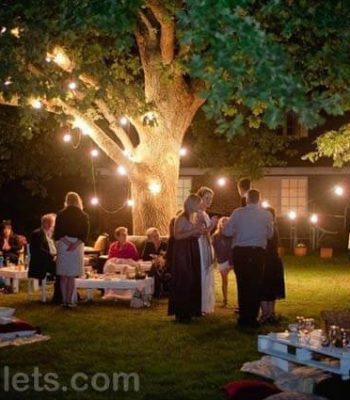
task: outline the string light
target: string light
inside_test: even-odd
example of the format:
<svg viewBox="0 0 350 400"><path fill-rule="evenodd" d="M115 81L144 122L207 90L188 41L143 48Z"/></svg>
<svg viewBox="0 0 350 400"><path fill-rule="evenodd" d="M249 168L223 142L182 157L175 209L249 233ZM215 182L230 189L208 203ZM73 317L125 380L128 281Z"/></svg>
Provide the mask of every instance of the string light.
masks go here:
<svg viewBox="0 0 350 400"><path fill-rule="evenodd" d="M12 84L12 81L10 77L6 79L4 83L4 85L8 86Z"/></svg>
<svg viewBox="0 0 350 400"><path fill-rule="evenodd" d="M99 199L96 197L92 197L90 201L91 205L95 206L99 204Z"/></svg>
<svg viewBox="0 0 350 400"><path fill-rule="evenodd" d="M295 220L297 216L297 214L294 210L290 210L292 211L289 211L288 216L289 219L291 220Z"/></svg>
<svg viewBox="0 0 350 400"><path fill-rule="evenodd" d="M45 59L46 61L46 62L50 63L53 59L52 56L47 55Z"/></svg>
<svg viewBox="0 0 350 400"><path fill-rule="evenodd" d="M217 180L217 184L222 187L226 185L226 179L227 178L221 177Z"/></svg>
<svg viewBox="0 0 350 400"><path fill-rule="evenodd" d="M42 108L42 103L41 101L37 99L33 99L32 101L31 99L31 105L34 109L38 109L38 110Z"/></svg>
<svg viewBox="0 0 350 400"><path fill-rule="evenodd" d="M75 117L75 119L73 123L73 127L79 128L81 130L83 135L89 135L93 133L93 129L90 126L85 120L79 117Z"/></svg>
<svg viewBox="0 0 350 400"><path fill-rule="evenodd" d="M267 200L263 200L261 204L263 208L268 208L269 206L269 202Z"/></svg>
<svg viewBox="0 0 350 400"><path fill-rule="evenodd" d="M21 37L20 36L20 29L17 27L14 28L10 30L11 34L17 38Z"/></svg>
<svg viewBox="0 0 350 400"><path fill-rule="evenodd" d="M187 154L187 149L185 147L181 147L179 151L179 155L182 157L186 156Z"/></svg>
<svg viewBox="0 0 350 400"><path fill-rule="evenodd" d="M318 215L316 214L312 214L310 217L310 222L313 224L317 224L318 222Z"/></svg>
<svg viewBox="0 0 350 400"><path fill-rule="evenodd" d="M2 34L6 32L7 29L4 25L1 29L0 34Z"/></svg>
<svg viewBox="0 0 350 400"><path fill-rule="evenodd" d="M66 133L65 135L64 133L63 140L66 144L67 143L71 142L72 139L72 135L68 133Z"/></svg>
<svg viewBox="0 0 350 400"><path fill-rule="evenodd" d="M136 204L135 203L134 199L128 199L127 201L127 205L128 207L132 207Z"/></svg>
<svg viewBox="0 0 350 400"><path fill-rule="evenodd" d="M123 176L127 175L127 171L125 167L123 165L119 165L117 168L117 173L122 176Z"/></svg>
<svg viewBox="0 0 350 400"><path fill-rule="evenodd" d="M344 188L338 185L334 187L334 193L338 196L342 196L344 193Z"/></svg>
<svg viewBox="0 0 350 400"><path fill-rule="evenodd" d="M62 52L58 52L54 55L53 60L54 62L60 66L63 66L70 62L69 61L68 57Z"/></svg>
<svg viewBox="0 0 350 400"><path fill-rule="evenodd" d="M128 120L127 117L123 116L122 116L119 121L121 125L125 126L126 125L128 124Z"/></svg>
<svg viewBox="0 0 350 400"><path fill-rule="evenodd" d="M70 81L68 84L68 88L72 90L73 90L77 89L78 85L77 86L77 82L73 81Z"/></svg>
<svg viewBox="0 0 350 400"><path fill-rule="evenodd" d="M98 157L99 153L100 152L96 149L92 149L90 153L92 157Z"/></svg>
<svg viewBox="0 0 350 400"><path fill-rule="evenodd" d="M148 185L149 191L153 194L159 194L161 191L161 184L158 182L154 181L152 182Z"/></svg>

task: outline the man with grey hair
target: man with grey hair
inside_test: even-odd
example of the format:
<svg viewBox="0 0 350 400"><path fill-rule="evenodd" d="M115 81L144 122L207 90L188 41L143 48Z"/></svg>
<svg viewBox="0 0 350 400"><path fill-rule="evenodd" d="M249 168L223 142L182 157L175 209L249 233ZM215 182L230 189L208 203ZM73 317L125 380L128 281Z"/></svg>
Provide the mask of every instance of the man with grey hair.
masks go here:
<svg viewBox="0 0 350 400"><path fill-rule="evenodd" d="M250 189L247 193L247 205L234 210L223 230L224 235L233 237L232 246L232 256L237 285L239 309L239 316L238 325L244 327L254 327L258 326L257 318L259 311L264 265L265 251L268 239L272 237L273 233L273 222L271 213L260 206L260 192L254 189Z"/></svg>
<svg viewBox="0 0 350 400"><path fill-rule="evenodd" d="M56 264L55 262L57 253L55 243L53 239L53 233L55 224L56 214L44 214L41 219L41 228L34 230L30 237L30 260L29 264L28 277L38 279L39 281L44 279L48 273L55 277L54 295L53 296L52 302L59 304L61 303L61 294L60 290L59 277L56 276Z"/></svg>

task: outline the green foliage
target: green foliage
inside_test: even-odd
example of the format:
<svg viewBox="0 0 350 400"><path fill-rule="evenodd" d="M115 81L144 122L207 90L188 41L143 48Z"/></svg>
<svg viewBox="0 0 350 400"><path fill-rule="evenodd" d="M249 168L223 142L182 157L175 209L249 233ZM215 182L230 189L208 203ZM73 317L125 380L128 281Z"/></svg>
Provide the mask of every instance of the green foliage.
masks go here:
<svg viewBox="0 0 350 400"><path fill-rule="evenodd" d="M257 102L265 104L265 108L259 117L269 128L274 128L282 123L285 112L292 111L298 114L301 123L310 128L322 122L321 111L334 115L339 115L349 108L350 58L350 27L344 16L350 14L350 2L325 0L319 1L281 1L275 0L265 1L243 0L237 1L219 0L187 1L188 9L179 13L180 27L179 38L191 48L186 60L187 67L195 77L205 80L207 85L204 95L207 100L206 111L215 118L229 136L242 127L242 116L250 118L247 112L227 113L227 109L236 107L238 98L240 104L251 110Z"/></svg>
<svg viewBox="0 0 350 400"><path fill-rule="evenodd" d="M345 16L350 14L349 1L317 0L189 0L185 2L168 0L161 2L170 14L166 17L175 21L177 38L175 60L172 66L157 65L164 73L164 79L171 79L176 74L184 74L191 90L191 83L202 82L201 95L207 100L204 109L208 118L216 121L216 130L230 139L240 132L239 142L243 137L252 143L266 135L268 142L272 142L272 135L264 126L274 129L283 123L287 112L291 111L297 114L301 123L309 128L323 122L322 116L342 114L350 108L350 27ZM51 99L58 97L84 112L91 109L91 105L96 98L107 100L109 108L116 116L124 112L132 115L146 109L144 87L144 75L135 39L135 30L140 9L147 15L159 34L161 28L143 0L76 0L3 0L0 15L0 36L0 69L1 95L8 100L17 95L21 105L25 108L29 96ZM60 45L75 62L74 77L83 74L93 76L99 87L80 87L84 100L74 98L67 89L67 81L73 77L70 72L60 70L55 64L46 62L47 52ZM338 149L329 147L333 142L326 138L329 150L338 156ZM39 114L28 112L28 122L32 122ZM17 36L10 31L15 28L19 30ZM4 86L9 77L12 84Z"/></svg>
<svg viewBox="0 0 350 400"><path fill-rule="evenodd" d="M317 148L316 151L308 153L304 158L309 160L315 162L321 157L325 157L332 158L335 167L342 167L344 163L350 162L350 124L346 124L337 131L332 130L322 135L316 139L316 144Z"/></svg>
<svg viewBox="0 0 350 400"><path fill-rule="evenodd" d="M221 170L235 176L248 176L255 179L261 177L262 172L264 167L285 165L280 160L284 157L281 157L288 148L292 138L275 132L262 125L251 127L251 120L243 126L240 131L229 138L222 136L215 123L207 120L203 112L199 112L192 125L191 130L193 138L193 153L198 162L201 167L208 167Z"/></svg>

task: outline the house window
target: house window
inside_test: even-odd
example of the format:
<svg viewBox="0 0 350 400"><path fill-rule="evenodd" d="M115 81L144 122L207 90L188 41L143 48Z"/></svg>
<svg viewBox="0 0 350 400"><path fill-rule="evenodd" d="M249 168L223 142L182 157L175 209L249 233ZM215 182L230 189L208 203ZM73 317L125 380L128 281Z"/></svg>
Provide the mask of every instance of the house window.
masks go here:
<svg viewBox="0 0 350 400"><path fill-rule="evenodd" d="M190 177L180 177L178 182L177 191L177 207L182 210L185 199L187 198L191 191L192 187L192 178Z"/></svg>
<svg viewBox="0 0 350 400"><path fill-rule="evenodd" d="M305 215L307 212L307 189L308 183L307 178L301 178L282 178L281 183L281 211L282 215L286 215L290 210L294 210L300 215Z"/></svg>
<svg viewBox="0 0 350 400"><path fill-rule="evenodd" d="M254 181L252 184L252 187L260 191L261 199L262 202L266 202L275 209L276 215L281 215L280 207L281 187L281 178L277 177L266 177L258 181Z"/></svg>

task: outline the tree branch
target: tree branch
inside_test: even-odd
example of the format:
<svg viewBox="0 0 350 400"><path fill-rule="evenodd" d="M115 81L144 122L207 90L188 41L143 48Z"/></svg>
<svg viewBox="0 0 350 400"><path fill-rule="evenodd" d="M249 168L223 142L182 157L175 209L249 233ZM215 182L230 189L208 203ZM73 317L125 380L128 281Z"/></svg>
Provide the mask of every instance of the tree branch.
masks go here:
<svg viewBox="0 0 350 400"><path fill-rule="evenodd" d="M156 44L157 40L156 36L157 30L155 27L153 27L151 23L145 14L140 10L138 14L140 19L147 29L148 34L149 38L149 41L154 45Z"/></svg>
<svg viewBox="0 0 350 400"><path fill-rule="evenodd" d="M129 137L126 133L119 125L119 123L117 119L114 114L110 111L106 103L102 100L95 100L95 103L100 111L101 111L105 119L108 121L110 129L113 131L121 142L124 147L124 148L129 154L133 155L134 151L134 147Z"/></svg>
<svg viewBox="0 0 350 400"><path fill-rule="evenodd" d="M134 168L134 162L129 158L126 155L122 150L102 129L92 122L88 120L85 116L76 109L60 99L57 99L56 101L58 105L62 108L65 114L69 115L75 118L76 125L81 127L82 124L84 124L85 132L97 145L101 150L105 152L107 156L115 162L119 164L123 164L127 168L129 172L132 172Z"/></svg>
<svg viewBox="0 0 350 400"><path fill-rule="evenodd" d="M174 58L175 38L175 25L172 17L163 5L157 0L147 0L146 3L151 10L161 27L161 33L160 44L162 60L165 65L171 64Z"/></svg>

